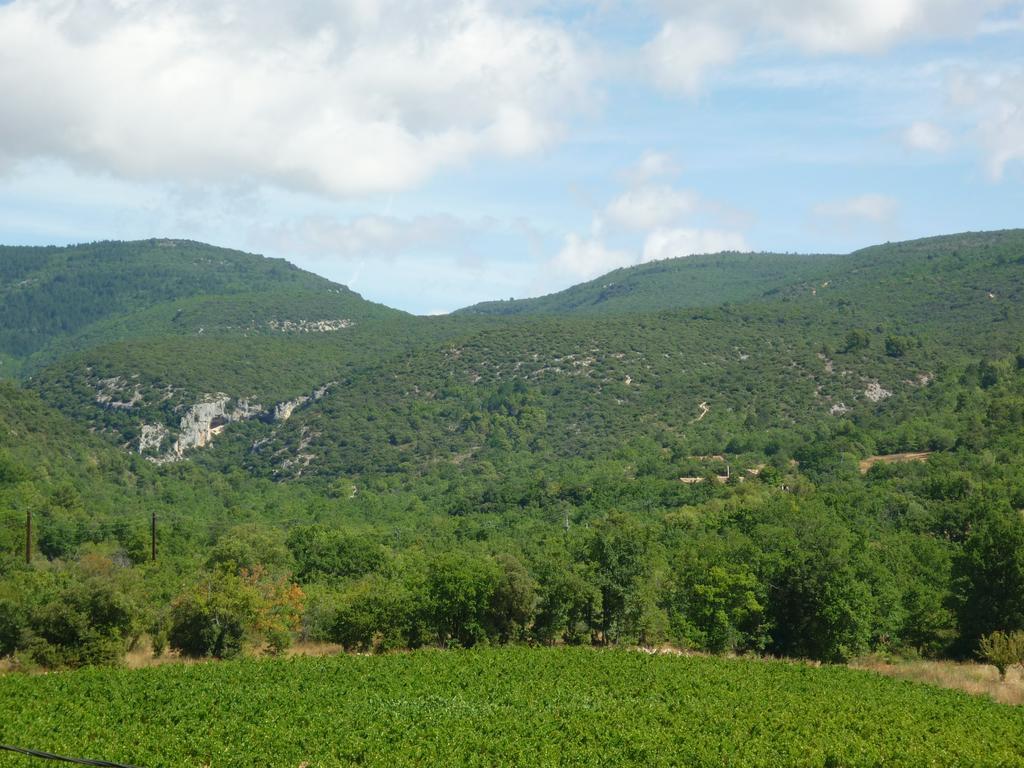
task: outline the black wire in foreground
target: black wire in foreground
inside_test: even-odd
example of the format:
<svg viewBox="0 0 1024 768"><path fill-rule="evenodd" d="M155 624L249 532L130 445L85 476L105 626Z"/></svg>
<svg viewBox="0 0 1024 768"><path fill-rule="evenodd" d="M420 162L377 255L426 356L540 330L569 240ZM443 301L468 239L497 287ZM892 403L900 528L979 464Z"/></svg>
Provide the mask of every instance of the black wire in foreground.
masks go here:
<svg viewBox="0 0 1024 768"><path fill-rule="evenodd" d="M0 744L0 751L7 751L29 756L53 761L57 761L89 766L98 766L102 768L136 768L138 767L108 761L69 757L41 751Z"/></svg>

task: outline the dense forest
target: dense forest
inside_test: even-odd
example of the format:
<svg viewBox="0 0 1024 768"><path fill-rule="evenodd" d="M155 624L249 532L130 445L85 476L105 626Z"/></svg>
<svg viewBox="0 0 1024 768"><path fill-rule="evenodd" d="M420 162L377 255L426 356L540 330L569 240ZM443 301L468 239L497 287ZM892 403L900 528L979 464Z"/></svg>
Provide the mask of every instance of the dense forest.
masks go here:
<svg viewBox="0 0 1024 768"><path fill-rule="evenodd" d="M481 305L443 318L415 318L377 305L283 263L195 244L163 241L0 252L3 349L11 380L0 384L0 655L25 668L116 663L139 643L197 656L281 651L296 639L335 642L355 651L511 643L620 645L666 643L707 652L779 655L841 662L865 653L974 658L984 637L1024 629L1024 231L971 234L886 245L843 256L724 254L645 264L542 299ZM103 285L122 298L72 310L71 293Z"/></svg>

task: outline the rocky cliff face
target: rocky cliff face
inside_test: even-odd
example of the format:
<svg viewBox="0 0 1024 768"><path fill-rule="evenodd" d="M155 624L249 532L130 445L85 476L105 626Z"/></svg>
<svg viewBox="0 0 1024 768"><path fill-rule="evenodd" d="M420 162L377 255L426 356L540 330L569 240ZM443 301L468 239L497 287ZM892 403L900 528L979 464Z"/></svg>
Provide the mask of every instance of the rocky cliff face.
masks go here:
<svg viewBox="0 0 1024 768"><path fill-rule="evenodd" d="M325 395L328 389L329 385L325 385L313 391L310 396L301 396L292 400L283 402L276 405L273 410L272 419L277 422L286 421L297 408L320 399Z"/></svg>
<svg viewBox="0 0 1024 768"><path fill-rule="evenodd" d="M215 435L219 433L227 423L245 418L244 413L248 413L248 401L244 401L245 409L237 408L229 412L228 407L232 399L226 394L218 394L208 401L193 404L181 420L178 437L172 447L172 451L176 457L181 458L186 450L205 447Z"/></svg>
<svg viewBox="0 0 1024 768"><path fill-rule="evenodd" d="M142 454L149 450L160 452L164 441L167 437L169 433L167 428L163 424L148 425L144 424L141 429L138 448L139 453Z"/></svg>
<svg viewBox="0 0 1024 768"><path fill-rule="evenodd" d="M176 438L167 452L156 456L149 456L151 460L160 463L181 460L188 451L205 447L231 423L255 418L278 422L287 420L296 409L322 398L328 391L330 384L317 388L310 394L277 404L270 408L246 399L236 399L224 393L208 394L199 402L189 406L179 423ZM142 424L137 448L140 454L149 451L160 451L164 442L170 436L170 431L164 424Z"/></svg>

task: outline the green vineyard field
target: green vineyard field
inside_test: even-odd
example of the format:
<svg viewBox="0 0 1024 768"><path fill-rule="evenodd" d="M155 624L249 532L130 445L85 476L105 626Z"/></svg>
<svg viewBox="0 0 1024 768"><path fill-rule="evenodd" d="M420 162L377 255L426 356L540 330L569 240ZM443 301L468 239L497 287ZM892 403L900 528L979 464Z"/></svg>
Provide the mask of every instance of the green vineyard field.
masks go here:
<svg viewBox="0 0 1024 768"><path fill-rule="evenodd" d="M93 669L36 677L12 675L0 679L0 742L72 755L126 762L141 766L389 766L765 766L1024 766L1024 710L954 692L838 667L582 649L507 649L457 652L428 651L376 657L346 656L165 666L140 670ZM39 762L11 755L0 757L0 766L29 766Z"/></svg>

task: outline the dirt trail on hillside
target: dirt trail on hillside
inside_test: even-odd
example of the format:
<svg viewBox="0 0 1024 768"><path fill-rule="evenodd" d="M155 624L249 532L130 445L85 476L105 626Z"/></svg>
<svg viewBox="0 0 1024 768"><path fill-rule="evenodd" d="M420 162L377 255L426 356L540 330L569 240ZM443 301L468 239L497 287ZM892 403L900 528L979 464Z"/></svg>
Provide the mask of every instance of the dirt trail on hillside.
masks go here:
<svg viewBox="0 0 1024 768"><path fill-rule="evenodd" d="M928 451L926 452L908 452L892 454L871 456L859 462L859 469L862 474L867 473L875 464L882 463L886 464L913 461L921 462L926 461L933 452Z"/></svg>

